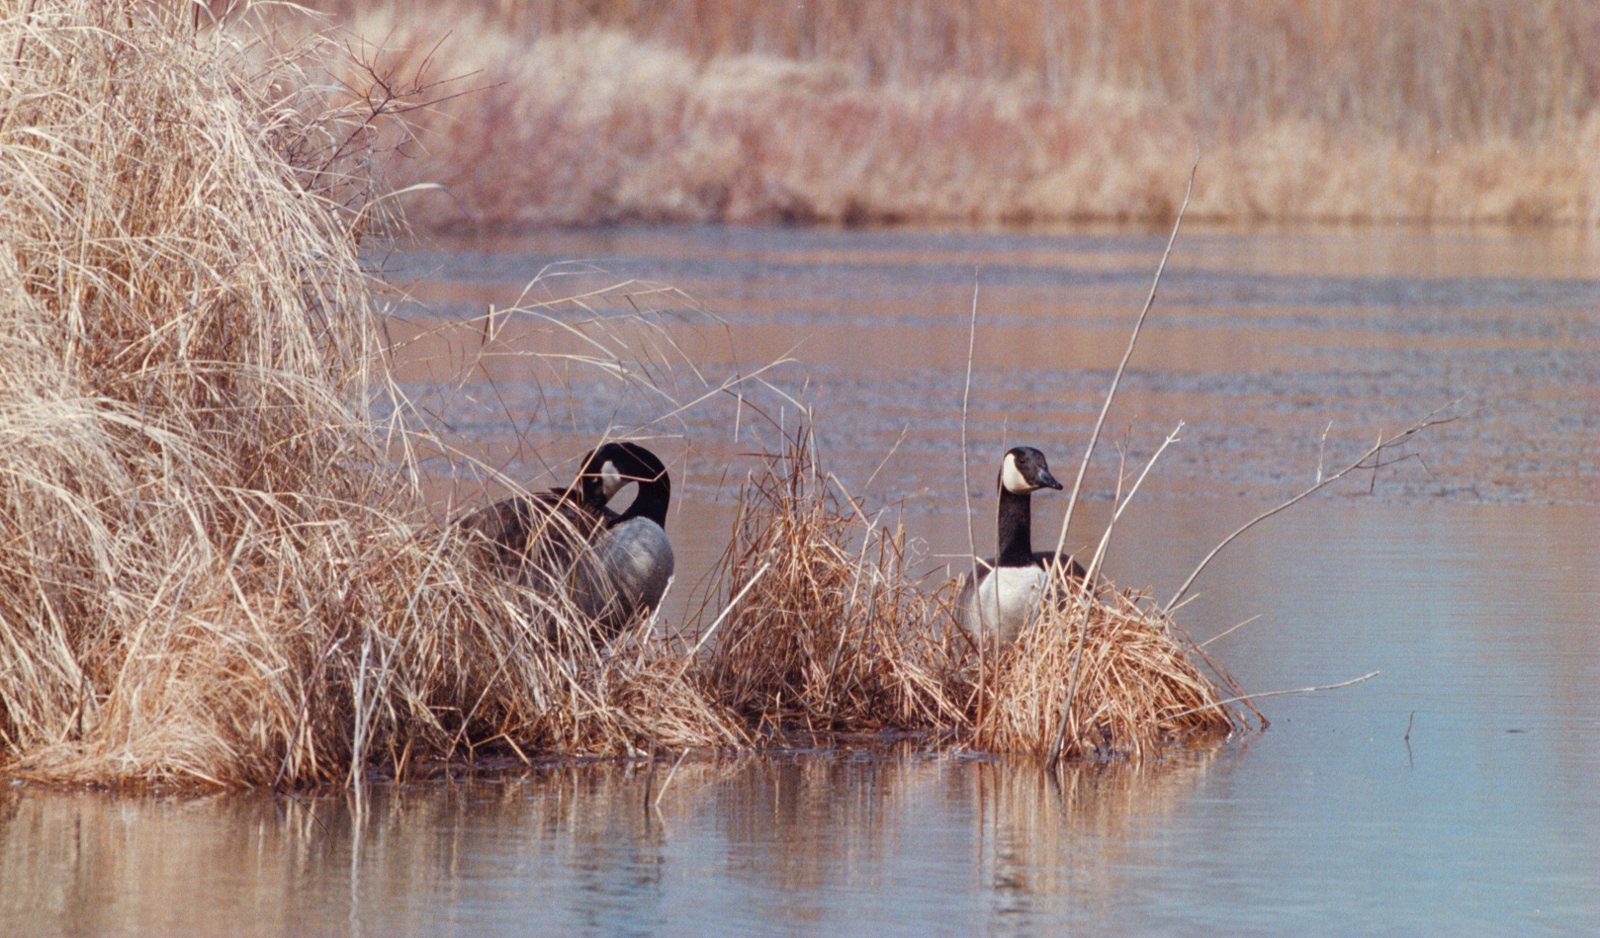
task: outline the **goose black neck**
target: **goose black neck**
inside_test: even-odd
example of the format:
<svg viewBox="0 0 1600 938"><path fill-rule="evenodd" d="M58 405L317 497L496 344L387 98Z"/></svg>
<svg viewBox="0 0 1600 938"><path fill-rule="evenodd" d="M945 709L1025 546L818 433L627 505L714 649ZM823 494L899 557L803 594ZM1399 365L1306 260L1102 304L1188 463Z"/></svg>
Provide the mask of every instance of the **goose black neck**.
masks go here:
<svg viewBox="0 0 1600 938"><path fill-rule="evenodd" d="M636 517L641 517L653 521L664 529L670 498L670 481L664 469L656 478L650 481L641 481L638 485L638 490L633 501L617 521L623 521Z"/></svg>
<svg viewBox="0 0 1600 938"><path fill-rule="evenodd" d="M1034 559L1031 544L1031 495L1014 493L1001 486L997 516L997 564L1001 566L1020 567L1034 565Z"/></svg>

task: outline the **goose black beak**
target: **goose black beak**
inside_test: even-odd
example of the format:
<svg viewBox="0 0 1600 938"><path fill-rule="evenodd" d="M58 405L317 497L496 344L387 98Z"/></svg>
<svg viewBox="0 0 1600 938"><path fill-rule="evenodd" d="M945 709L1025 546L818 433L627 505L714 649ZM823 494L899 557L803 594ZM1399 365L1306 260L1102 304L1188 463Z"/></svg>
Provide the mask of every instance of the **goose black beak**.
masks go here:
<svg viewBox="0 0 1600 938"><path fill-rule="evenodd" d="M1038 485L1057 490L1063 490L1063 485L1058 481L1046 470L1041 470L1037 480Z"/></svg>

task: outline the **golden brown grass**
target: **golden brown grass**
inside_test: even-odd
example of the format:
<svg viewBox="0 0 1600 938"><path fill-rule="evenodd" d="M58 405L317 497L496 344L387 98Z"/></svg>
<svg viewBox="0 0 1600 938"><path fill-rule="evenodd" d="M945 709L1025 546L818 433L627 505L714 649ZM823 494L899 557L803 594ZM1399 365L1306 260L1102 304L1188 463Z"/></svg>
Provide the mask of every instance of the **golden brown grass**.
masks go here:
<svg viewBox="0 0 1600 938"><path fill-rule="evenodd" d="M432 226L598 223L631 220L886 222L900 220L1021 221L1170 218L1182 162L1199 142L1208 168L1190 216L1210 220L1475 221L1595 224L1600 218L1600 171L1587 156L1600 140L1600 12L1579 0L1526 3L1269 0L1090 0L1080 3L910 1L887 11L842 0L794 5L742 0L523 4L454 0L445 38L439 4L332 2L355 33L434 60L432 75L464 76L452 89L477 89L423 123L413 178L444 183L451 193L419 201L415 217Z"/></svg>
<svg viewBox="0 0 1600 938"><path fill-rule="evenodd" d="M505 582L454 526L431 523L418 488L421 431L384 370L382 324L357 252L385 194L373 168L386 141L404 138L386 119L430 91L422 80L398 85L315 37L270 54L249 19L219 29L186 7L76 1L0 4L0 166L0 292L8 311L0 323L0 764L8 772L51 779L274 785L356 782L374 768L404 776L421 763L470 757L484 746L515 754L642 753L661 747L741 746L762 729L860 730L893 727L952 732L965 744L1038 753L1064 685L1072 688L1072 752L1132 751L1196 725L1179 711L1200 706L1218 730L1232 725L1164 622L1128 598L1096 599L1084 627L1052 618L975 680L974 649L945 624L949 611L908 572L903 539L820 470L808 435L794 436L747 488L722 575L726 614L709 637L664 642L635 630L606 648L562 595ZM606 367L615 347L593 344L590 359Z"/></svg>
<svg viewBox="0 0 1600 938"><path fill-rule="evenodd" d="M1103 585L1090 596L1069 581L1057 584L1066 602L1048 607L999 658L985 691L991 695L973 732L974 744L983 749L1052 757L1066 703L1066 725L1059 757L1070 758L1141 753L1153 745L1202 734L1227 734L1242 727L1234 712L1224 705L1217 685L1195 664L1193 646L1149 598Z"/></svg>
<svg viewBox="0 0 1600 938"><path fill-rule="evenodd" d="M821 731L948 727L964 716L947 698L937 671L939 644L934 628L938 607L908 571L903 531L872 516L819 467L813 438L804 426L785 438L781 451L766 455L766 464L742 489L733 536L717 575L731 599L712 635L704 672L715 696L759 729Z"/></svg>
<svg viewBox="0 0 1600 938"><path fill-rule="evenodd" d="M370 407L391 390L379 365L380 325L356 252L376 199L371 128L395 99L347 95L319 77L340 55L314 39L288 54L266 56L246 23L219 30L175 6L84 2L6 3L0 13L0 82L9 97L0 118L0 290L7 312L0 322L0 759L22 773L59 778L288 783L353 779L376 763L402 772L417 759L458 756L480 743L616 752L662 743L705 744L738 738L721 711L695 691L678 663L649 654L602 656L559 603L498 582L444 531L422 525L413 464L392 467Z"/></svg>
<svg viewBox="0 0 1600 938"><path fill-rule="evenodd" d="M808 429L795 430L742 491L734 538L719 574L732 597L714 634L706 671L714 693L760 731L821 733L891 728L921 731L976 749L1053 759L1063 705L1070 697L1062 758L1139 754L1184 736L1231 733L1242 726L1214 683L1191 659L1198 651L1148 599L1101 583L1092 593L1067 580L1059 584L1061 602L1049 606L1010 647L981 649L958 627L953 588L927 589L908 574L902 533L870 514L819 466Z"/></svg>

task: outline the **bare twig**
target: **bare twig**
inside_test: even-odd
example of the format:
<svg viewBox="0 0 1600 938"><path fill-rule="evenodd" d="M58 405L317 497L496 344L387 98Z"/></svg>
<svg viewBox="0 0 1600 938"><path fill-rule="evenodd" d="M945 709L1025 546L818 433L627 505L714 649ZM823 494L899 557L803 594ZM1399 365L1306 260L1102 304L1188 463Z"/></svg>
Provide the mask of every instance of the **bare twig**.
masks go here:
<svg viewBox="0 0 1600 938"><path fill-rule="evenodd" d="M751 578L746 582L737 595L733 598L691 649L689 655L691 659L696 654L743 598L760 580L770 568L770 562L763 564Z"/></svg>
<svg viewBox="0 0 1600 938"><path fill-rule="evenodd" d="M1188 178L1185 194L1144 304L1131 332L1129 342L1112 380L1077 472L1061 526L1055 551L1057 557L1061 556L1086 473L1121 379L1133 352L1140 332L1156 297L1161 279L1192 196L1192 191L1200 157L1198 149ZM1069 693L1063 702L1057 725L1057 732L1049 756L1050 763L1059 761L1063 749L1081 657L1082 639L1080 635L1080 644L1076 651L1072 677L1069 682ZM1058 600L1060 577L1053 577L1044 590L1044 603L1052 603ZM1089 590L1090 577L1086 577L1085 591Z"/></svg>
<svg viewBox="0 0 1600 938"><path fill-rule="evenodd" d="M969 401L975 349L976 321L978 306L979 286L975 270L974 285L969 323L969 344L967 352L965 379L962 399L961 432L962 475L961 484L965 508L966 529L968 538L969 581L976 590L977 582L977 559L970 488L968 430ZM978 722L982 723L986 700L985 683L987 673L984 646L988 643L978 640L979 669ZM981 601L975 592L975 602ZM963 612L958 609L957 616Z"/></svg>
<svg viewBox="0 0 1600 938"><path fill-rule="evenodd" d="M1165 606L1169 610L1185 595L1203 570L1228 545L1254 526L1286 509L1358 469L1374 469L1383 464L1381 456L1384 450L1403 443L1431 427L1452 422L1457 417L1441 418L1437 416L1457 403L1452 402L1435 410L1403 430L1388 437L1381 437L1359 457L1335 474L1322 478L1313 485L1269 510L1253 518L1224 539L1206 555Z"/></svg>
<svg viewBox="0 0 1600 938"><path fill-rule="evenodd" d="M1209 638L1203 642L1198 643L1198 647L1203 648L1260 619L1261 615L1256 615L1248 618Z"/></svg>
<svg viewBox="0 0 1600 938"><path fill-rule="evenodd" d="M1379 675L1382 671L1374 671L1359 677L1333 684L1249 694L1218 701L1177 713L1163 718L1174 720L1196 713L1234 703L1251 701L1271 697L1310 693L1347 687L1364 682Z"/></svg>
<svg viewBox="0 0 1600 938"><path fill-rule="evenodd" d="M1198 148L1188 179L1185 193L1144 304L1131 332L1129 342L1108 390L1074 481L1061 527L1056 548L1057 556L1063 550L1071 521L1080 493L1082 484L1113 400L1144 323L1152 307L1165 269L1190 201L1200 157Z"/></svg>

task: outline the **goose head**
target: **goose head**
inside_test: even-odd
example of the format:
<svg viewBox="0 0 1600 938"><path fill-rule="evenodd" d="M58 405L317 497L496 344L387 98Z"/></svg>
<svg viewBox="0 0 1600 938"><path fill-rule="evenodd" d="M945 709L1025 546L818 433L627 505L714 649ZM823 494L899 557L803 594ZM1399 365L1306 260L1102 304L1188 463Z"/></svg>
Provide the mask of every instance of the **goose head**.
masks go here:
<svg viewBox="0 0 1600 938"><path fill-rule="evenodd" d="M649 492L648 505L659 505L663 517L670 494L670 479L665 466L651 451L638 444L624 441L607 443L593 450L585 457L579 480L582 500L589 505L603 506L622 488L629 483L639 483L642 494Z"/></svg>
<svg viewBox="0 0 1600 938"><path fill-rule="evenodd" d="M1025 495L1042 488L1061 490L1063 486L1050 473L1045 456L1040 450L1027 446L1016 446L1005 452L997 481L998 487L1015 495Z"/></svg>

